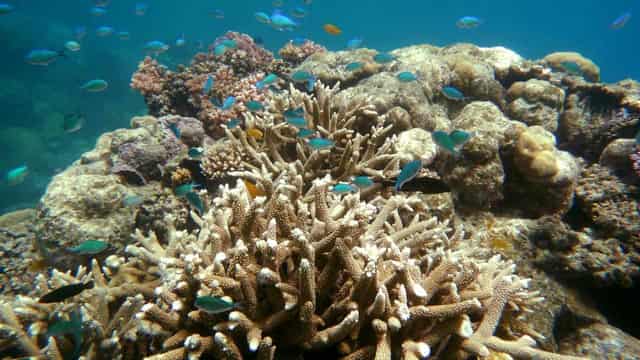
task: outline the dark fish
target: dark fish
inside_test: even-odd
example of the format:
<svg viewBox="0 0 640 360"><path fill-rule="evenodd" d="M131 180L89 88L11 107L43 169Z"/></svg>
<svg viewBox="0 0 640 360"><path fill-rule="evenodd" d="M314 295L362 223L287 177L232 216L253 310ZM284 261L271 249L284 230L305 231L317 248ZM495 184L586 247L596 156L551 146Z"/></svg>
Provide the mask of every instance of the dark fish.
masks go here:
<svg viewBox="0 0 640 360"><path fill-rule="evenodd" d="M72 133L80 130L84 126L85 120L84 116L80 114L73 113L69 113L64 116L63 127L64 132L68 133Z"/></svg>
<svg viewBox="0 0 640 360"><path fill-rule="evenodd" d="M403 184L400 191L416 192L420 192L426 194L436 194L450 192L451 190L447 184L441 180L436 178L424 177L418 177L420 178L415 178ZM396 180L386 180L381 182L383 185L389 187L395 187L396 183Z"/></svg>
<svg viewBox="0 0 640 360"><path fill-rule="evenodd" d="M63 286L52 291L48 293L41 297L38 301L40 303L51 303L60 302L79 294L84 290L93 288L94 284L93 280L86 283L79 283Z"/></svg>

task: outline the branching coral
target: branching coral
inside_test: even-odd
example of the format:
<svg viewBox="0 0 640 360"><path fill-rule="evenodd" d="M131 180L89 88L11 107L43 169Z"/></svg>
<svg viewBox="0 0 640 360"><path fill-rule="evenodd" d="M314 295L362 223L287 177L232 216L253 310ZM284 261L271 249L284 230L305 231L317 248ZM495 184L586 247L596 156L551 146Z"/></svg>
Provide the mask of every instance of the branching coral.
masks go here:
<svg viewBox="0 0 640 360"><path fill-rule="evenodd" d="M202 217L190 214L198 227L191 232L175 230L171 215L166 215L167 235L161 240L154 234L135 233L136 243L127 247L128 259L111 256L102 271L94 260L91 273L81 268L76 276L54 272L51 286L93 280L97 286L78 295L77 304L40 305L32 298L16 298L17 318L3 315L3 325L13 328L13 345L37 354L37 345L25 337L24 328L37 329L40 338L53 315L67 314L73 306L81 306L86 337L82 347L91 358L112 354L149 356L153 359L210 357L220 359L269 358L329 351L346 359L398 358L419 359L433 355L464 359L471 355L488 356L492 350L523 358L574 359L537 350L529 336L520 333L516 339L500 339L493 334L504 311L526 312L530 305L540 300L536 293L527 291L528 281L513 274L514 266L496 257L484 261L473 257L475 251L463 245L463 231L433 217L418 196L401 194L365 202L358 193L342 196L329 192L330 176L313 181L307 192L299 164L288 164L275 179L254 172L266 195L253 198L241 182L234 188L222 187L210 211ZM238 306L228 314L210 314L194 306L197 296L217 296L232 300ZM105 309L122 302L118 311L113 315Z"/></svg>

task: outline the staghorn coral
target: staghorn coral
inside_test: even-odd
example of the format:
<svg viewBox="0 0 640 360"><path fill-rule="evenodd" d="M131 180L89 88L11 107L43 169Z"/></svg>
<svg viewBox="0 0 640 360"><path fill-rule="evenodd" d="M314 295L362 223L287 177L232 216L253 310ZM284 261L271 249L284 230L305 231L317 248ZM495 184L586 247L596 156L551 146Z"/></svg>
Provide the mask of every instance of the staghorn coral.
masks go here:
<svg viewBox="0 0 640 360"><path fill-rule="evenodd" d="M514 339L502 339L493 335L503 312L523 313L540 299L535 292L527 291L528 281L513 274L514 266L496 257L481 261L474 257L475 250L460 245L463 232L432 216L417 196L398 195L365 202L356 194L341 197L328 192L329 177L314 181L310 190L303 194L304 183L298 167L292 165L276 179L260 178L267 185L266 197L251 198L241 183L233 189L223 187L211 210L201 218L192 212L198 228L190 232L174 230L170 214L165 220L170 229L164 242L154 235L135 232L136 244L127 247L128 260L113 255L101 270L94 260L90 273L81 267L75 276L54 272L51 281L54 286L92 279L97 287L79 294L86 335L82 348L90 358L110 358L111 354L146 356L157 354L152 359L205 357L223 359L241 359L245 356L270 359L331 350L350 359L385 358L424 358L430 355L464 359L470 355L487 356L492 351L505 352L515 357L549 359L578 359L537 350L530 335L513 333ZM13 345L32 355L39 353L38 347L22 332L28 322L39 339L54 315L61 316L74 308L72 304L38 305L32 297L16 298L16 313L13 317L3 314L3 326L12 328ZM225 296L242 305L227 315L210 315L193 306L194 298L205 295ZM114 303L123 303L113 316L104 310Z"/></svg>
<svg viewBox="0 0 640 360"><path fill-rule="evenodd" d="M312 55L316 53L322 52L326 52L327 50L324 46L317 44L312 41L307 39L300 45L295 45L292 40L286 43L278 52L281 58L292 66L296 66L303 62L307 58Z"/></svg>

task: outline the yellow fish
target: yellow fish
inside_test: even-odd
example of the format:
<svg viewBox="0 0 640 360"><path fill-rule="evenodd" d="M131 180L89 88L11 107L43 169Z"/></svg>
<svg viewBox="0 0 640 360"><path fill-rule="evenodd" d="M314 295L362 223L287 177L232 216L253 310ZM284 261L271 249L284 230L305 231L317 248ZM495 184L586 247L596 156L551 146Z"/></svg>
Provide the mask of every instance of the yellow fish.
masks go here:
<svg viewBox="0 0 640 360"><path fill-rule="evenodd" d="M256 128L251 128L246 130L247 135L248 135L256 140L262 140L262 139L264 135L262 131Z"/></svg>
<svg viewBox="0 0 640 360"><path fill-rule="evenodd" d="M257 187L256 184L252 183L252 182L245 179L243 179L243 182L252 200L259 196L266 196L266 193L262 190Z"/></svg>

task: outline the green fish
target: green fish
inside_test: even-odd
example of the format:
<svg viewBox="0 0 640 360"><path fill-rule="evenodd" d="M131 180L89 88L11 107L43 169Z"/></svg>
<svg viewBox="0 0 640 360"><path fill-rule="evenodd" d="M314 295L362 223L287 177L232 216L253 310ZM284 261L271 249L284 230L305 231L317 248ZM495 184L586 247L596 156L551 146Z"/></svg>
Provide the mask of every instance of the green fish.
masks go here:
<svg viewBox="0 0 640 360"><path fill-rule="evenodd" d="M334 142L331 140L323 138L313 138L308 141L309 146L313 149L318 150L327 149L333 146L334 146Z"/></svg>
<svg viewBox="0 0 640 360"><path fill-rule="evenodd" d="M350 184L344 183L339 183L335 185L331 188L331 192L338 194L343 194L351 192L356 192L357 190L358 189L354 186Z"/></svg>
<svg viewBox="0 0 640 360"><path fill-rule="evenodd" d="M188 150L188 156L193 159L200 159L202 156L204 152L204 149L201 147L193 147Z"/></svg>
<svg viewBox="0 0 640 360"><path fill-rule="evenodd" d="M191 206L195 208L199 214L203 214L204 212L204 205L202 200L200 196L196 193L192 191L193 192L188 192L185 196L185 197Z"/></svg>
<svg viewBox="0 0 640 360"><path fill-rule="evenodd" d="M353 177L353 183L361 189L366 188L373 185L374 183L372 179L368 176L364 175L361 175Z"/></svg>
<svg viewBox="0 0 640 360"><path fill-rule="evenodd" d="M194 305L199 309L210 314L217 314L232 310L238 307L234 302L229 302L225 300L220 297L214 296L200 296L196 298Z"/></svg>
<svg viewBox="0 0 640 360"><path fill-rule="evenodd" d="M68 285L55 289L44 295L37 301L40 303L53 303L60 302L79 294L84 290L93 288L94 284L93 280L86 283L77 283Z"/></svg>
<svg viewBox="0 0 640 360"><path fill-rule="evenodd" d="M122 201L122 205L125 207L130 207L137 206L143 203L144 199L142 196L137 195L133 194L135 195L127 195Z"/></svg>
<svg viewBox="0 0 640 360"><path fill-rule="evenodd" d="M103 91L107 89L108 85L107 81L100 79L95 79L87 82L83 85L80 88L90 92L99 92Z"/></svg>
<svg viewBox="0 0 640 360"><path fill-rule="evenodd" d="M396 77L399 81L404 82L412 82L417 80L417 79L416 75L411 72L405 71L406 72L401 72L396 75Z"/></svg>
<svg viewBox="0 0 640 360"><path fill-rule="evenodd" d="M422 168L422 161L418 159L419 160L414 160L409 162L403 166L400 173L397 178L395 184L395 190L400 191L403 185L416 177Z"/></svg>
<svg viewBox="0 0 640 360"><path fill-rule="evenodd" d="M184 197L189 193L193 191L197 186L196 184L192 183L187 183L185 184L179 185L179 186L175 188L174 192L176 196L180 197Z"/></svg>
<svg viewBox="0 0 640 360"><path fill-rule="evenodd" d="M571 75L580 76L584 75L581 66L575 62L571 61L565 61L561 63L560 64L561 68Z"/></svg>
<svg viewBox="0 0 640 360"><path fill-rule="evenodd" d="M312 136L314 133L314 131L310 129L306 128L300 128L296 136L299 138L306 138Z"/></svg>
<svg viewBox="0 0 640 360"><path fill-rule="evenodd" d="M14 168L7 173L6 178L8 185L13 186L22 183L28 174L28 167L25 165Z"/></svg>
<svg viewBox="0 0 640 360"><path fill-rule="evenodd" d="M64 116L63 127L63 131L66 133L73 133L79 131L83 126L85 122L84 116L80 114L71 113Z"/></svg>
<svg viewBox="0 0 640 360"><path fill-rule="evenodd" d="M68 358L75 359L79 359L83 341L83 328L82 319L79 311L75 310L70 315L70 320L59 319L48 326L45 338L63 335L71 335L74 343L74 353Z"/></svg>
<svg viewBox="0 0 640 360"><path fill-rule="evenodd" d="M468 141L470 140L471 136L471 134L465 131L461 130L453 130L453 131L449 133L449 136L454 143L456 147L459 147L463 145Z"/></svg>
<svg viewBox="0 0 640 360"><path fill-rule="evenodd" d="M255 112L264 110L264 107L262 103L258 101L252 100L250 101L249 101L245 104L248 110L252 112Z"/></svg>
<svg viewBox="0 0 640 360"><path fill-rule="evenodd" d="M432 133L432 137L435 143L440 147L452 154L457 155L456 144L451 138L449 134L443 131L436 130Z"/></svg>
<svg viewBox="0 0 640 360"><path fill-rule="evenodd" d="M109 243L99 240L87 240L76 246L69 249L69 251L80 255L95 255L101 253L109 247Z"/></svg>
<svg viewBox="0 0 640 360"><path fill-rule="evenodd" d="M362 68L363 67L363 63L361 62L351 62L345 66L345 70L350 71L356 71Z"/></svg>

